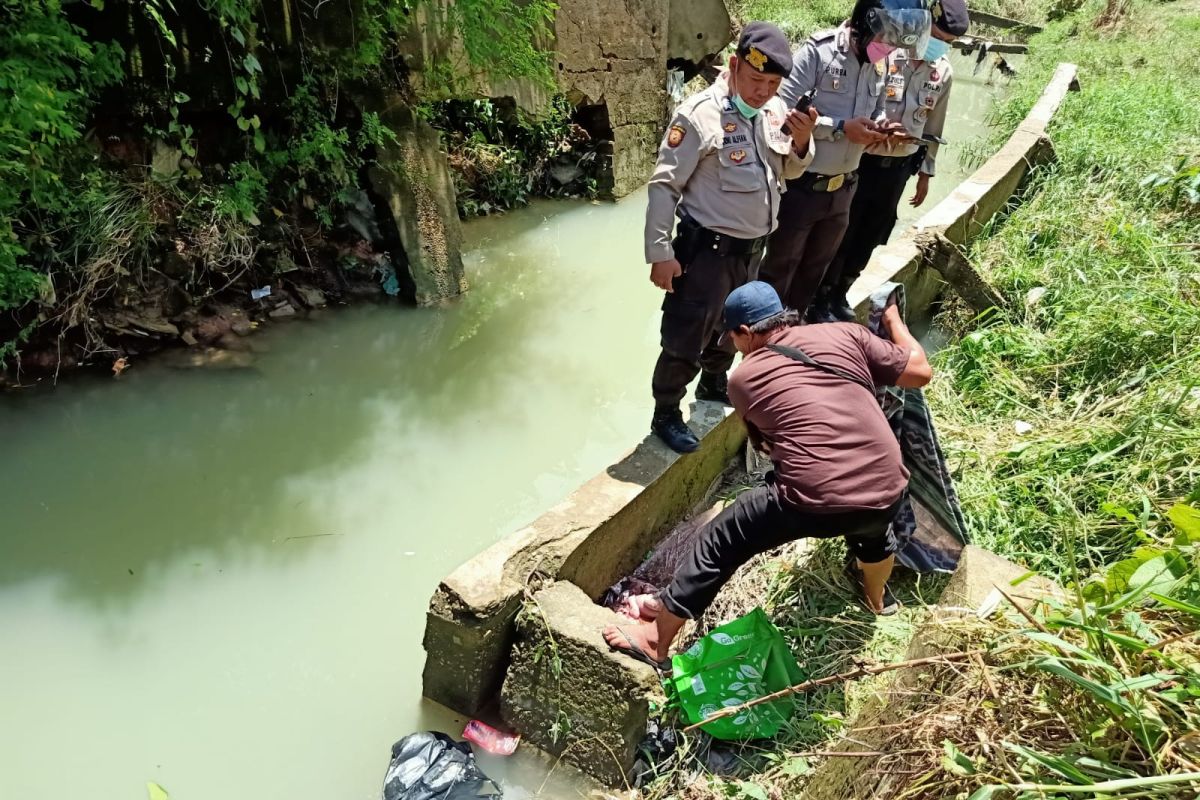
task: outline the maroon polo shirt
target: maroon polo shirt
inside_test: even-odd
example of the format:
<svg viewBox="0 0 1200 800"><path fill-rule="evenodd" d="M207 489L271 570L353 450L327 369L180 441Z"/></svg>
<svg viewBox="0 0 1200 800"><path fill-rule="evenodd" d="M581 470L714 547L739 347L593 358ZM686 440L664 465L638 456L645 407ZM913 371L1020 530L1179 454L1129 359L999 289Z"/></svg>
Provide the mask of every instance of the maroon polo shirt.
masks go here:
<svg viewBox="0 0 1200 800"><path fill-rule="evenodd" d="M749 426L755 428L769 447L781 497L787 504L815 512L832 513L854 509L883 509L898 500L910 477L902 462L899 444L873 394L861 385L762 347L744 359L730 379L729 394L732 404ZM876 385L894 385L908 364L910 352L854 323L828 323L785 328L772 334L768 342L801 349L816 361L840 369Z"/></svg>

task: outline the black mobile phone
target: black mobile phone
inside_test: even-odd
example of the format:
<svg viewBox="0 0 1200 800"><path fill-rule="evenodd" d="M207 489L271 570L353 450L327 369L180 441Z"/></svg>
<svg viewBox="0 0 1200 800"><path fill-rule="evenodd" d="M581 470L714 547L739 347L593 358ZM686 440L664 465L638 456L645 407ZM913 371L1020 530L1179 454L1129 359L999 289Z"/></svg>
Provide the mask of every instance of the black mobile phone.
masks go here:
<svg viewBox="0 0 1200 800"><path fill-rule="evenodd" d="M795 106L795 110L802 114L806 114L812 103L812 92L808 92L800 96ZM790 129L785 123L781 128L782 133L786 134L790 134Z"/></svg>

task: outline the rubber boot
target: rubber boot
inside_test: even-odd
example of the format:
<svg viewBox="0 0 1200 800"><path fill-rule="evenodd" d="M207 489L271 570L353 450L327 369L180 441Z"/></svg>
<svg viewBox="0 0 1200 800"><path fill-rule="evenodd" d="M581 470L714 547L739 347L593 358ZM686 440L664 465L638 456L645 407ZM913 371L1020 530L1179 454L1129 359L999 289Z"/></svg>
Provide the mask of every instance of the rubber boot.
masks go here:
<svg viewBox="0 0 1200 800"><path fill-rule="evenodd" d="M673 450L678 453L691 453L699 448L699 440L683 421L681 411L677 408L657 408L652 419L651 432L657 436Z"/></svg>
<svg viewBox="0 0 1200 800"><path fill-rule="evenodd" d="M718 402L726 405L730 405L728 394L728 381L726 373L717 373L704 371L696 387L695 397L697 401L705 401Z"/></svg>

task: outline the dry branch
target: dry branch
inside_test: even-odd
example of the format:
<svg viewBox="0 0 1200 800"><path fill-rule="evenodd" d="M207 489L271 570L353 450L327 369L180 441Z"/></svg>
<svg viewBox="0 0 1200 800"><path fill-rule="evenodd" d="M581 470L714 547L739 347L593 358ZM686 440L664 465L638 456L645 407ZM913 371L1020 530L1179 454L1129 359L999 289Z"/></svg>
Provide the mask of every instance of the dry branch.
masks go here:
<svg viewBox="0 0 1200 800"><path fill-rule="evenodd" d="M752 707L794 694L803 693L822 686L844 682L897 670L922 666L948 664L973 658L985 652L982 648L974 650L940 655L871 667L863 667L826 677L803 682L739 705L726 708L709 716L703 721L684 728L684 732L689 732L716 720L736 715Z"/></svg>

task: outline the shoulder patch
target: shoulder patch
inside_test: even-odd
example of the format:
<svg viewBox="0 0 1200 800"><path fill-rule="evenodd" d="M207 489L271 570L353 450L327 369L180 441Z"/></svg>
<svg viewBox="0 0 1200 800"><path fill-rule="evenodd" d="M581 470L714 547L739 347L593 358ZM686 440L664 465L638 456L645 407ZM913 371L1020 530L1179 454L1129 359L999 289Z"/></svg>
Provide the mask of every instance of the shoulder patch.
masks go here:
<svg viewBox="0 0 1200 800"><path fill-rule="evenodd" d="M672 125L669 130L666 141L669 147L674 148L678 147L683 141L687 132L685 128L679 125Z"/></svg>

